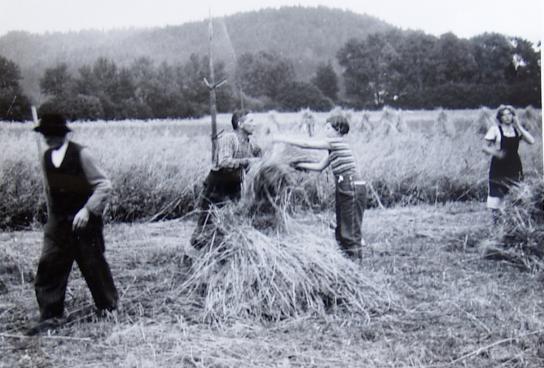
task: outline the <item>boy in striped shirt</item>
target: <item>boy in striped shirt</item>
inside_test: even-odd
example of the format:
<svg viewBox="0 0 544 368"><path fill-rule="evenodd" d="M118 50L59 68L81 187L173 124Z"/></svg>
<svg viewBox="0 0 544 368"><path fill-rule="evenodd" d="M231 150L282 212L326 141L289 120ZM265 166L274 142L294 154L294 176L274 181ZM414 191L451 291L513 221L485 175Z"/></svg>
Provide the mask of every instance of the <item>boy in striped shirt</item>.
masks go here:
<svg viewBox="0 0 544 368"><path fill-rule="evenodd" d="M340 115L333 115L326 120L325 133L326 139L303 139L283 136L274 138L275 142L287 143L298 147L312 149L326 150L330 153L319 162L309 162L297 163L294 168L321 172L330 165L335 178L335 208L337 225L335 231L335 237L340 247L348 257L359 260L362 256L362 234L361 230L364 210L366 206L366 189L365 182L361 180L352 151L345 137L349 130L349 123L345 117Z"/></svg>

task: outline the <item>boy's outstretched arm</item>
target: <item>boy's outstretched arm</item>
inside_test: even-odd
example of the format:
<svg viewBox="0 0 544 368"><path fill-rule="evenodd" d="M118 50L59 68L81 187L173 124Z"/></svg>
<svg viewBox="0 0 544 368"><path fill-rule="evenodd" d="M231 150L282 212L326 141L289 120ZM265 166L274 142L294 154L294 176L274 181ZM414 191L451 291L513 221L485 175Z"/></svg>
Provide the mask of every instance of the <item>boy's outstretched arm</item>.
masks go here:
<svg viewBox="0 0 544 368"><path fill-rule="evenodd" d="M307 139L292 137L281 135L277 135L272 138L273 143L284 143L296 146L301 148L316 149L330 149L330 143L324 140Z"/></svg>
<svg viewBox="0 0 544 368"><path fill-rule="evenodd" d="M299 163L294 167L301 169L309 170L312 171L316 171L320 172L324 170L330 163L329 157L328 155L325 157L320 161L318 162L307 162Z"/></svg>

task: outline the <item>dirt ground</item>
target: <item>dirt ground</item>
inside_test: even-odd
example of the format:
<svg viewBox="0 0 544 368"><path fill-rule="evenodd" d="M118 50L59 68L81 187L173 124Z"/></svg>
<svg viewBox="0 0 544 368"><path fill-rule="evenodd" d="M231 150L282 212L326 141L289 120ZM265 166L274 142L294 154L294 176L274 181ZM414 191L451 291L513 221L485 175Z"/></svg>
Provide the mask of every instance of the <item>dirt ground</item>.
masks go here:
<svg viewBox="0 0 544 368"><path fill-rule="evenodd" d="M320 316L305 315L263 325L241 320L218 325L203 323L195 318L197 305L182 294L176 286L189 270L181 261L195 221L183 220L154 223L108 225L106 229L107 254L121 297L121 309L116 316L99 320L94 315L90 295L76 267L72 273L66 300L66 323L48 335L27 338L23 333L38 316L32 283L41 244L41 230L0 233L0 367L351 367L544 367L544 292L542 275L525 272L504 261L482 259L481 240L489 238L491 222L482 203L456 203L443 205L370 210L365 213L364 230L366 245L361 266L364 272L380 278L401 303L378 315L373 315L369 322L343 314ZM333 237L332 229L317 224L315 229L325 237ZM324 223L333 217L326 214Z"/></svg>

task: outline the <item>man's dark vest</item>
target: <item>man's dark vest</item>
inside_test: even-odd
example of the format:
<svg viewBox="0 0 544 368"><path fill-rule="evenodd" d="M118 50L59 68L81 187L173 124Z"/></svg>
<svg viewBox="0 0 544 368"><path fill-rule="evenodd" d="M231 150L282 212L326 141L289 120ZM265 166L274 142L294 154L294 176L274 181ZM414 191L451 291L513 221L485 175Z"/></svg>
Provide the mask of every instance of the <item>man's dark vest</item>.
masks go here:
<svg viewBox="0 0 544 368"><path fill-rule="evenodd" d="M52 162L52 149L47 150L44 155L44 161L45 173L48 186L48 191L49 215L59 219L73 217L85 204L92 194L92 189L86 177L81 164L80 151L84 148L77 143L69 142L64 159L60 167L56 168Z"/></svg>

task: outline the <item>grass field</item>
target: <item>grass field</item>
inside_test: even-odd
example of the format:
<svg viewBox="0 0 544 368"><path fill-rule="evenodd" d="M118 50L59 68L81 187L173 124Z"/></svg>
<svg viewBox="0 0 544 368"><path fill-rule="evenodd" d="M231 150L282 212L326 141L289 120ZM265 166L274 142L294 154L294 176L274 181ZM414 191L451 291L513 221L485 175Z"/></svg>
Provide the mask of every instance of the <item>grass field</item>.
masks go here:
<svg viewBox="0 0 544 368"><path fill-rule="evenodd" d="M364 231L367 244L360 269L364 275L379 282L396 300L387 310L371 315L370 320L339 311L322 315L301 315L274 322L260 323L234 318L215 325L201 321L201 301L183 293L180 286L189 275L181 260L188 247L187 240L194 225L192 221L176 220L147 224L111 224L106 228L107 255L121 295L121 310L116 319L105 321L93 319L89 293L77 270L71 277L67 299L67 323L49 336L23 337L22 332L37 312L31 281L39 253L41 233L37 231L1 233L0 248L4 255L0 277L5 283L0 310L2 367L259 367L538 367L544 365L544 296L542 276L520 271L510 264L482 259L478 242L489 235L490 221L482 203L456 203L458 204L409 206L403 208L370 210L365 214ZM326 225L332 214L308 225L314 233L333 242L332 230Z"/></svg>

